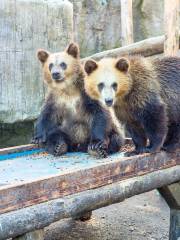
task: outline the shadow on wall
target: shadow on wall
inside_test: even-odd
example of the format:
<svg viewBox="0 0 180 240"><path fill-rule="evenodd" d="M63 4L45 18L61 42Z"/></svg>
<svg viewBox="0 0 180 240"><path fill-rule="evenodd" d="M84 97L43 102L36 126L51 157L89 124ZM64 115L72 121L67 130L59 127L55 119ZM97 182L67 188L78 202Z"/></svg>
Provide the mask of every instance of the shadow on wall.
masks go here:
<svg viewBox="0 0 180 240"><path fill-rule="evenodd" d="M1 123L0 126L0 148L2 148L20 145L26 144L30 143L31 138L32 138L34 126L34 122L27 121L25 122L20 122L12 124Z"/></svg>

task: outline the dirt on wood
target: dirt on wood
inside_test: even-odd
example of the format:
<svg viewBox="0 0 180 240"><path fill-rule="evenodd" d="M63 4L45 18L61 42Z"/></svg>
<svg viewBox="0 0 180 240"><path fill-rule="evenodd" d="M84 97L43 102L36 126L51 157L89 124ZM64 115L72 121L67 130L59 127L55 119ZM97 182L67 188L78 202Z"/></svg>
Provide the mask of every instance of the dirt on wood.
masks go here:
<svg viewBox="0 0 180 240"><path fill-rule="evenodd" d="M154 191L136 196L129 199L121 203L116 204L94 211L91 220L84 222L77 221L70 219L62 220L51 225L46 230L45 240L168 240L169 220L169 209L167 205L163 199L155 189Z"/></svg>

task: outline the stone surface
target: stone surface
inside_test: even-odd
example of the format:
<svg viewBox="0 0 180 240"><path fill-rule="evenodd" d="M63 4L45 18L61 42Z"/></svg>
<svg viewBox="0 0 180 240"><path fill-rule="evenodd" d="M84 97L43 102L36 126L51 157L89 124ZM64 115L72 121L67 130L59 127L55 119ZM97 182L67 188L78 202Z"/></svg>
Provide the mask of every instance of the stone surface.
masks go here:
<svg viewBox="0 0 180 240"><path fill-rule="evenodd" d="M36 55L36 50L39 48L44 48L53 51L58 51L63 49L72 38L72 21L73 17L72 4L65 0L55 0L51 1L39 0L1 0L0 3L0 83L0 122L13 122L34 119L39 113L44 97L44 89L41 74L40 65L37 60Z"/></svg>
<svg viewBox="0 0 180 240"><path fill-rule="evenodd" d="M132 197L121 203L115 204L108 207L102 208L93 212L92 217L89 221L84 222L71 220L73 219L62 220L55 223L46 228L45 235L45 240L168 240L169 230L169 218L170 214L168 206L156 190L151 192Z"/></svg>
<svg viewBox="0 0 180 240"><path fill-rule="evenodd" d="M16 238L12 239L15 240L44 240L44 230L42 229L40 230L35 230L37 231L27 233L22 236L20 236Z"/></svg>
<svg viewBox="0 0 180 240"><path fill-rule="evenodd" d="M133 11L134 31L134 41L140 41L140 40L161 35L164 33L164 24L163 20L164 10L164 0L133 0Z"/></svg>
<svg viewBox="0 0 180 240"><path fill-rule="evenodd" d="M75 40L80 44L81 52L81 56L85 56L93 54L95 52L99 52L105 49L110 49L121 45L121 32L120 17L121 19L120 10L120 1L114 0L95 0L91 1L83 0L72 0L74 8L74 20Z"/></svg>
<svg viewBox="0 0 180 240"><path fill-rule="evenodd" d="M87 56L100 51L118 47L122 46L121 23L121 10L120 1L114 0L95 0L91 1L81 0L69 0L73 3L74 9L74 18L75 40L80 43L81 53L82 57ZM137 41L150 37L161 35L163 34L163 6L164 0L133 0L133 12L134 34L134 40Z"/></svg>

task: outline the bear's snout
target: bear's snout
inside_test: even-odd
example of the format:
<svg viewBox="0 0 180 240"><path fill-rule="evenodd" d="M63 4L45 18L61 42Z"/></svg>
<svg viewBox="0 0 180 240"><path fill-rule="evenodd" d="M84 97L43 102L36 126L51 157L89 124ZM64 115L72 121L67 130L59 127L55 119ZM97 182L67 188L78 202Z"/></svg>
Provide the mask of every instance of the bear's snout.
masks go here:
<svg viewBox="0 0 180 240"><path fill-rule="evenodd" d="M111 107L113 104L113 99L105 99L105 102L108 107Z"/></svg>
<svg viewBox="0 0 180 240"><path fill-rule="evenodd" d="M55 80L60 80L61 79L61 75L60 72L53 72L52 74L52 78Z"/></svg>

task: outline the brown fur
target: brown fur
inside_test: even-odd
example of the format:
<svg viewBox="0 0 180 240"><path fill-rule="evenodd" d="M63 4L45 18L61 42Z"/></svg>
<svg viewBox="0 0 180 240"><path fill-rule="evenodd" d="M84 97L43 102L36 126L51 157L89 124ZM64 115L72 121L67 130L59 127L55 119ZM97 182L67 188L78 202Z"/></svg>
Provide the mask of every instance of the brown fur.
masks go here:
<svg viewBox="0 0 180 240"><path fill-rule="evenodd" d="M133 139L135 143L137 152L158 151L166 140L167 145L173 147L179 145L180 139L180 76L180 58L165 58L161 60L149 60L140 56L130 56L126 58L114 59L103 59L99 62L98 62L96 67L89 75L88 72L85 81L85 88L87 93L93 98L97 100L101 98L101 94L97 87L100 82L107 82L105 71L111 76L109 80L117 83L118 87L114 97L114 108L118 119L126 124L128 129L131 133ZM85 65L85 70L90 63L90 59ZM177 140L174 145L172 134ZM150 145L146 147L148 137ZM175 136L175 132L170 129L176 129L177 134ZM111 72L112 76L109 73Z"/></svg>
<svg viewBox="0 0 180 240"><path fill-rule="evenodd" d="M48 87L48 93L46 101L50 101L56 108L56 113L54 117L58 117L58 121L62 123L61 129L66 132L73 144L77 144L86 142L90 137L90 128L92 121L91 115L86 113L86 109L83 108L82 101L81 92L84 87L84 78L84 74L80 62L78 57L79 55L76 50L72 43L70 46L63 52L58 53L50 54L45 63L43 64L44 80ZM60 83L53 80L51 74L49 70L49 64L58 60L56 59L60 59L67 64L67 69L64 71L65 81Z"/></svg>
<svg viewBox="0 0 180 240"><path fill-rule="evenodd" d="M131 82L124 77L124 75L115 68L114 67L116 63L116 60L114 59L108 58L110 59L103 59L98 63L98 67L95 67L97 68L91 70L91 74L86 76L85 79L85 87L88 94L94 99L99 100L100 94L97 86L97 84L104 80L101 78L106 70L112 71L113 68L113 73L118 81L119 82L118 86L118 90L117 92L119 96L122 95L123 95L129 90L131 83ZM87 67L85 64L85 69L86 71Z"/></svg>
<svg viewBox="0 0 180 240"><path fill-rule="evenodd" d="M50 54L46 61L43 65L43 69L44 79L45 83L47 84L49 89L54 90L60 90L61 92L65 90L66 92L69 91L75 90L75 92L78 88L80 91L83 87L83 82L84 74L79 59L74 58L66 52L62 52L58 53ZM51 74L49 70L49 65L51 62L55 62L59 57L62 60L60 61L65 61L67 65L67 69L64 72L64 76L66 80L65 82L60 84L58 83L57 83L52 79ZM71 88L72 86L73 88L73 89Z"/></svg>
<svg viewBox="0 0 180 240"><path fill-rule="evenodd" d="M85 92L84 87L84 74L83 69L80 63L79 53L79 49L77 45L72 42L63 52L55 53L50 53L41 49L37 53L37 55L42 64L44 77L44 81L47 85L48 89L47 97L41 114L38 120L36 134L36 138L41 140L42 138L46 145L49 152L60 155L62 153L57 151L62 151L63 154L66 149L73 150L81 144L80 148L87 151L87 147L92 152L100 156L105 156L106 152L113 152L118 151L124 140L117 130L109 111L105 110L98 102L89 98ZM110 146L108 150L103 148L108 148L108 142Z"/></svg>

